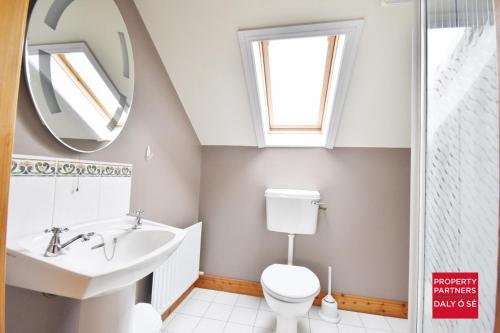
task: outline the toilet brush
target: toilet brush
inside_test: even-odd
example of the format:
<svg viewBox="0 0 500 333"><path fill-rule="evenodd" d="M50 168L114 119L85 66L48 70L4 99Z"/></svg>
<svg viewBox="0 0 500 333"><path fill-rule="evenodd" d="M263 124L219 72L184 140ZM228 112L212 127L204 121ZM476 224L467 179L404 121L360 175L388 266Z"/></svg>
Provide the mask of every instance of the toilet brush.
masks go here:
<svg viewBox="0 0 500 333"><path fill-rule="evenodd" d="M340 316L338 310L338 306L336 301L332 295L332 274L331 265L328 268L328 294L322 299L321 306L319 313L320 318L325 321L334 323L338 323L340 320Z"/></svg>

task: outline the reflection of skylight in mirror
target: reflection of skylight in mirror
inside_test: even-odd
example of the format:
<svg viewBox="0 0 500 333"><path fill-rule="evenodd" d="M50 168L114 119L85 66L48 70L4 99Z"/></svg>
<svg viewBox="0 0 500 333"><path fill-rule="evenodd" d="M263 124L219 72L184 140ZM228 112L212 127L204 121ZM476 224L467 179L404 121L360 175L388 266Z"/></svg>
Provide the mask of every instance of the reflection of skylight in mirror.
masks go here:
<svg viewBox="0 0 500 333"><path fill-rule="evenodd" d="M82 93L81 89L62 67L58 66L58 63L51 56L51 77L53 86L58 95L62 98L70 105L72 110L76 112L95 133L96 133L98 141L109 140L111 139L110 131L106 127L108 122L101 114L86 95Z"/></svg>
<svg viewBox="0 0 500 333"><path fill-rule="evenodd" d="M120 107L117 100L107 86L86 56L83 52L74 52L76 53L56 54L50 55L50 78L57 100L62 99L60 105L62 112L74 112L86 125L88 130L93 133L93 139L100 141L108 141L113 139L118 132L114 130L110 130L108 126L117 108ZM39 64L39 54L29 54L29 60L30 66L38 72L40 71ZM112 110L112 113L108 113L104 108ZM68 105L69 109L63 106ZM120 126L124 122L119 122Z"/></svg>
<svg viewBox="0 0 500 333"><path fill-rule="evenodd" d="M271 95L269 99L271 103L270 111L270 122L271 128L278 127L307 128L321 128L321 100L328 46L328 36L278 40L269 41L268 46L270 89Z"/></svg>
<svg viewBox="0 0 500 333"><path fill-rule="evenodd" d="M73 68L83 80L90 89L97 99L101 102L108 114L112 117L116 110L120 108L119 100L113 94L84 52L72 52L63 54Z"/></svg>

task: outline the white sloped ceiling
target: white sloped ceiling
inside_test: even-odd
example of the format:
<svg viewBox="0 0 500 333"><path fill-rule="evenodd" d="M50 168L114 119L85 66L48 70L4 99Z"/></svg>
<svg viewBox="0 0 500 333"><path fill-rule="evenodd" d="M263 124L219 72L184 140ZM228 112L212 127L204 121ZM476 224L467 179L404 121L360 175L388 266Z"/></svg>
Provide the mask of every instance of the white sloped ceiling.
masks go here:
<svg viewBox="0 0 500 333"><path fill-rule="evenodd" d="M351 80L336 145L338 147L410 147L411 34L413 5L409 4L394 6L382 6L378 0L196 0L134 0L183 105L202 144L207 145L227 145L256 146L256 142L249 105L237 33L241 29L331 21L358 18L364 18L365 23Z"/></svg>

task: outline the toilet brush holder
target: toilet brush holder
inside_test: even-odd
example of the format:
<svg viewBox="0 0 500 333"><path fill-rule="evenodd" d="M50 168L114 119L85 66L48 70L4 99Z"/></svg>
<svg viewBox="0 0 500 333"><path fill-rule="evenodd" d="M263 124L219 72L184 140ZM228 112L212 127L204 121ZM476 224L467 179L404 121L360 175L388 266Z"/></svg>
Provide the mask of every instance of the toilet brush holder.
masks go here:
<svg viewBox="0 0 500 333"><path fill-rule="evenodd" d="M322 299L320 311L318 313L320 318L325 321L333 323L338 323L340 320L340 315L339 315L337 302L335 300L331 295L327 295Z"/></svg>
<svg viewBox="0 0 500 333"><path fill-rule="evenodd" d="M321 319L328 322L334 323L338 323L340 320L340 316L338 310L338 305L332 294L331 288L332 286L331 265L328 268L328 294L322 299L320 311L318 312Z"/></svg>

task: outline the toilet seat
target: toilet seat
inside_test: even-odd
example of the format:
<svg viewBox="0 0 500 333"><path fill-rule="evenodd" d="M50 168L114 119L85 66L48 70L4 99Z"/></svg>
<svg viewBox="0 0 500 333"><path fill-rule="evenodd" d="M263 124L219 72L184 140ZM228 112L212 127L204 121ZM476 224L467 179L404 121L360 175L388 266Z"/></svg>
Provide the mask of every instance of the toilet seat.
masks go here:
<svg viewBox="0 0 500 333"><path fill-rule="evenodd" d="M294 303L304 302L316 296L320 290L320 285L319 280L315 274L306 267L280 264L274 264L267 267L262 274L261 281L263 288L268 294L275 298L285 302Z"/></svg>

